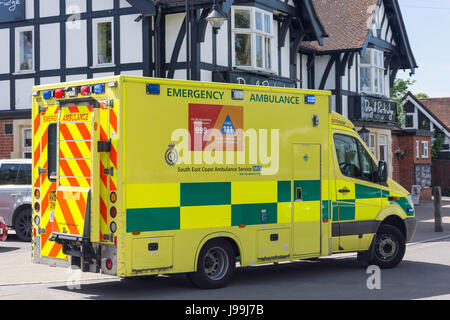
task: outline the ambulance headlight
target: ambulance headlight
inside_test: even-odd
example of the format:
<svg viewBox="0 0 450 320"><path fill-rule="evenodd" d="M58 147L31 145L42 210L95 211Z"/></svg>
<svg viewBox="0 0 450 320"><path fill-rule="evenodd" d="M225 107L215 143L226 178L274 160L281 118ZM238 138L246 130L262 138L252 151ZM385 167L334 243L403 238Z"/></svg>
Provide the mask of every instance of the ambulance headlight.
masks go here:
<svg viewBox="0 0 450 320"><path fill-rule="evenodd" d="M410 193L408 196L408 200L409 204L411 207L412 208L414 208L414 205L413 201L412 196Z"/></svg>

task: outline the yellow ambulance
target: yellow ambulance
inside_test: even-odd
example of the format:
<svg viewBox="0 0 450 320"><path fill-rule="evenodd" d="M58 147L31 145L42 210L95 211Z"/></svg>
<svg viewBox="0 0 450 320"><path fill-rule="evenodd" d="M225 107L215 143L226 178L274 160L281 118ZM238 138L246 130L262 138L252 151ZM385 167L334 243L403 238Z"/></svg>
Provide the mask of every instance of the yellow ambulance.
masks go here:
<svg viewBox="0 0 450 320"><path fill-rule="evenodd" d="M79 267L83 271L97 272L124 277L178 273L185 273L197 287L214 288L225 286L233 276L236 266L248 266L320 257L345 252L358 252L358 259L386 268L396 266L403 258L406 242L410 240L416 228L414 208L408 192L387 177L387 164L374 158L356 132L352 123L340 115L331 111L329 92L123 76L33 87L33 227L32 258L35 263Z"/></svg>

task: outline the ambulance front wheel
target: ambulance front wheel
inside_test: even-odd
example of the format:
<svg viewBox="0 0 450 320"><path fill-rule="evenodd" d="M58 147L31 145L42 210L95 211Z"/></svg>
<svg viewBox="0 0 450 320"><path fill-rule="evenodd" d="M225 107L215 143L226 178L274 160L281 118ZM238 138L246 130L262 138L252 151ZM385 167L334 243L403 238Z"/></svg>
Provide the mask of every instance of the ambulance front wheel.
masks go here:
<svg viewBox="0 0 450 320"><path fill-rule="evenodd" d="M231 280L235 271L235 260L234 251L230 243L225 240L219 239L213 239L206 243L201 250L197 262L197 272L189 273L187 275L191 282L196 286L203 289L211 289L225 287Z"/></svg>
<svg viewBox="0 0 450 320"><path fill-rule="evenodd" d="M405 253L406 247L406 243L405 238L401 231L395 227L391 225L381 225L375 237L371 261L367 261L371 264L379 266L381 268L392 268L399 264L402 260Z"/></svg>

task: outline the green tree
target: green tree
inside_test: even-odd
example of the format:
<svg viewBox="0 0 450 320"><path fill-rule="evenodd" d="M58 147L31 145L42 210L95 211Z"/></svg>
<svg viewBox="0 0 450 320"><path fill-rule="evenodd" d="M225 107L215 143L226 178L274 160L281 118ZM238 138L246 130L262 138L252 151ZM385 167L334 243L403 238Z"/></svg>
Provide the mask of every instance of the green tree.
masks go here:
<svg viewBox="0 0 450 320"><path fill-rule="evenodd" d="M443 133L441 132L437 132L439 133L436 133L434 142L432 143L431 150L431 155L433 160L438 159L439 155L443 148L444 140L445 142L445 137Z"/></svg>
<svg viewBox="0 0 450 320"><path fill-rule="evenodd" d="M407 93L410 86L414 84L417 80L396 78L393 86L391 89L391 97L394 99L401 99Z"/></svg>
<svg viewBox="0 0 450 320"><path fill-rule="evenodd" d="M425 98L429 98L429 96L425 93L417 93L419 94L415 94L416 98L421 99Z"/></svg>

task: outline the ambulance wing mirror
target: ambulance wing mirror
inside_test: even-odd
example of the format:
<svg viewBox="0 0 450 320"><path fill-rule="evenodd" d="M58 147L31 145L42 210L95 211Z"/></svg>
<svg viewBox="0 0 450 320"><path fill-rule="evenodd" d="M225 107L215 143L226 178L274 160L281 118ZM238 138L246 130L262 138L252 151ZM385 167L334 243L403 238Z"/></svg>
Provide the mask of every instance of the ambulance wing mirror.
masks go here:
<svg viewBox="0 0 450 320"><path fill-rule="evenodd" d="M387 168L387 163L384 161L379 161L378 166L377 178L378 182L386 182L388 177Z"/></svg>

